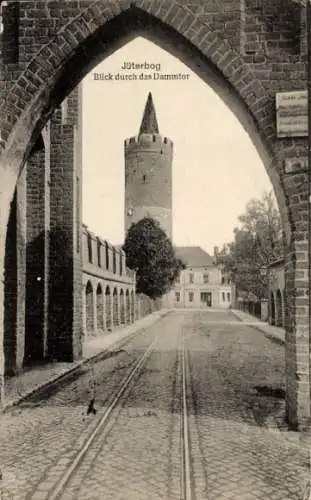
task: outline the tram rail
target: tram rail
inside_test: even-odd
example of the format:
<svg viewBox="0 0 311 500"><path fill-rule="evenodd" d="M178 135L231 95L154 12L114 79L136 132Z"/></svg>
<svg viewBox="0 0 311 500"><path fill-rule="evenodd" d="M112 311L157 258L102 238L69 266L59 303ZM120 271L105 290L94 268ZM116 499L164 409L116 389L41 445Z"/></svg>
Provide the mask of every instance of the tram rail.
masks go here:
<svg viewBox="0 0 311 500"><path fill-rule="evenodd" d="M156 337L142 354L138 358L128 374L123 379L120 384L111 397L108 406L99 417L98 423L84 442L72 461L70 465L53 487L48 496L49 500L60 500L66 492L66 487L77 473L80 465L100 433L103 433L111 427L111 421L114 415L118 414L117 407L121 408L123 401L127 397L126 392L132 388L136 378L142 371L152 354L158 341L158 337ZM180 403L179 407L180 411L180 493L178 500L195 500L195 486L193 478L193 464L191 456L191 436L189 422L189 402L191 386L189 382L189 368L188 353L185 344L185 335L183 331L180 340L178 360L179 370L179 378L180 389L179 391Z"/></svg>
<svg viewBox="0 0 311 500"><path fill-rule="evenodd" d="M135 377L144 366L153 351L158 339L156 338L140 356L136 362L130 373L126 375L122 381L119 389L115 393L110 404L105 410L94 430L84 443L72 462L55 486L49 496L49 500L59 500L62 496L69 481L75 473L84 457L86 455L92 444L100 432L103 432L108 423L111 416L116 407L121 400L125 392L129 387Z"/></svg>

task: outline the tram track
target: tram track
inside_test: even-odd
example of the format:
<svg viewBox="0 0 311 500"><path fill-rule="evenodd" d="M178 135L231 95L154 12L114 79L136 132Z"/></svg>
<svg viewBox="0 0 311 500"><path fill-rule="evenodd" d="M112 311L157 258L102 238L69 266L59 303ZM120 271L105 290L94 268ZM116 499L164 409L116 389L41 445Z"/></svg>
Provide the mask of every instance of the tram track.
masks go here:
<svg viewBox="0 0 311 500"><path fill-rule="evenodd" d="M146 367L160 338L157 335L135 362L130 370L124 377L107 401L106 408L98 411L98 422L81 444L75 455L60 477L53 485L45 498L49 500L61 500L66 497L67 489L75 478L81 474L81 467L87 455L95 453L97 438L104 443L117 421L119 413L143 372L148 373ZM194 473L194 464L192 455L191 434L189 415L193 410L190 375L188 353L185 343L185 334L183 330L178 337L178 346L176 353L175 373L174 377L178 387L175 395L179 401L177 405L179 415L177 416L180 428L179 441L179 460L173 459L180 463L175 465L175 471L179 469L179 493L176 489L167 498L178 500L196 500ZM30 500L38 497L33 495L26 498ZM106 446L107 455L110 450ZM83 500L83 496L79 496L79 500ZM171 414L167 419L173 418Z"/></svg>
<svg viewBox="0 0 311 500"><path fill-rule="evenodd" d="M119 387L113 394L107 407L99 417L98 423L84 442L68 468L66 470L58 482L54 485L52 490L48 496L48 500L60 500L69 481L75 473L83 459L92 445L99 433L104 431L108 424L113 412L121 401L124 394L140 371L146 363L148 358L151 354L157 342L158 338L156 337L144 352L139 357L130 371L122 380ZM27 497L31 500L33 495Z"/></svg>

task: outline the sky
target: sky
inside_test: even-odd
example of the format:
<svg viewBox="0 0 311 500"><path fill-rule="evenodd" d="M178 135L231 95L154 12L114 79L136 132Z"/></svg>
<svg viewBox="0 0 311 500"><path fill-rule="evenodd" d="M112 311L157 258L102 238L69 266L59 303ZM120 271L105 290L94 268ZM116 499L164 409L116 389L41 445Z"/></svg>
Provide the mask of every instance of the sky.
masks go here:
<svg viewBox="0 0 311 500"><path fill-rule="evenodd" d="M212 89L178 59L146 39L138 37L105 59L85 77L82 83L83 109L83 220L95 234L109 240L115 245L124 242L124 139L138 134L148 92L152 91L160 132L174 141L173 176L173 241L174 245L200 246L212 254L215 245L219 247L233 239L233 229L238 223L238 216L245 211L245 205L252 198L261 198L264 191L270 191L272 186L261 160L249 137L234 115ZM123 62L161 64L160 73L181 73L190 75L186 80L157 80L145 81L138 78L141 72L149 73L155 70L121 70ZM136 74L137 80L115 80L115 74L128 75ZM95 73L113 75L113 80L95 80Z"/></svg>

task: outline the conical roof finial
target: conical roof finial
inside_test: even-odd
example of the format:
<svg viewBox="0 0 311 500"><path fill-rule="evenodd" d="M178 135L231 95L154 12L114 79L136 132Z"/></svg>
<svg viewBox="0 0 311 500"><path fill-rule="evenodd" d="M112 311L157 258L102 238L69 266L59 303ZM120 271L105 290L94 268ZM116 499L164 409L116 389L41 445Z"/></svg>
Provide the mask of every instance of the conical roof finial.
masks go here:
<svg viewBox="0 0 311 500"><path fill-rule="evenodd" d="M159 130L156 115L153 101L151 92L149 92L141 124L139 132L139 135L144 134L159 134Z"/></svg>

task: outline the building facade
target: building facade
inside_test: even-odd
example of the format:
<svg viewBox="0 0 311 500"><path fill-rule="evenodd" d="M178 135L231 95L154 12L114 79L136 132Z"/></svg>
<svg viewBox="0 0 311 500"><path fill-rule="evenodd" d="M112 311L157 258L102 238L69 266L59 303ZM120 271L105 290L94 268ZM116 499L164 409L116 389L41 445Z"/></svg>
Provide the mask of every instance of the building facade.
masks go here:
<svg viewBox="0 0 311 500"><path fill-rule="evenodd" d="M229 308L233 306L235 298L235 289L233 284L224 274L221 268L210 255L201 248L195 247L176 247L176 256L181 259L187 267L181 271L180 276L173 289L168 295L169 303L173 308Z"/></svg>

